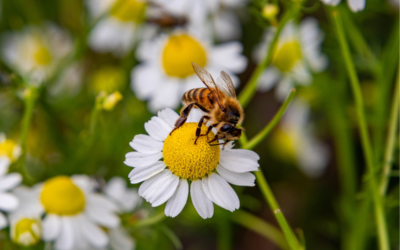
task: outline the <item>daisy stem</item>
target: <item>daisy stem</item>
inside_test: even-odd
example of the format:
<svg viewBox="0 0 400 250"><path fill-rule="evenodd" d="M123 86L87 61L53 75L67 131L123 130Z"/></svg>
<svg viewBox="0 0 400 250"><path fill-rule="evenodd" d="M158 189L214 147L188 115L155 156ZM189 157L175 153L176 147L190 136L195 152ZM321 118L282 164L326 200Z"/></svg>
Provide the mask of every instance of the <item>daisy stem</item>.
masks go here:
<svg viewBox="0 0 400 250"><path fill-rule="evenodd" d="M238 224L243 226L263 236L268 239L274 243L282 249L286 250L290 249L285 239L283 234L274 226L259 218L249 213L242 210L239 210L235 212L234 216L232 216L232 220Z"/></svg>
<svg viewBox="0 0 400 250"><path fill-rule="evenodd" d="M287 11L279 23L277 30L267 52L266 56L262 62L255 69L246 85L240 94L238 99L244 109L246 107L256 92L259 78L267 66L271 63L275 48L279 38L280 33L288 21L294 18L297 14L297 8L292 8L295 10Z"/></svg>
<svg viewBox="0 0 400 250"><path fill-rule="evenodd" d="M396 85L395 90L393 94L393 100L392 104L390 117L389 126L386 142L386 150L383 164L380 188L379 188L381 196L385 196L387 189L388 183L390 176L392 166L394 147L395 143L396 135L399 113L399 95L400 75L400 71L399 69L396 81Z"/></svg>
<svg viewBox="0 0 400 250"><path fill-rule="evenodd" d="M157 224L165 219L166 217L164 213L165 212L161 212L152 217L146 218L137 222L137 223L133 225L135 229L140 228Z"/></svg>
<svg viewBox="0 0 400 250"><path fill-rule="evenodd" d="M368 176L368 183L370 192L373 199L379 244L380 250L389 250L389 243L384 211L381 198L378 192L375 174L373 154L368 131L363 105L363 100L361 92L360 85L355 68L354 64L351 57L347 41L344 33L342 20L338 11L333 11L332 14L334 24L336 27L336 31L342 54L348 73L355 100L359 126L361 139L365 160L367 164Z"/></svg>
<svg viewBox="0 0 400 250"><path fill-rule="evenodd" d="M275 115L273 119L269 122L267 126L255 136L248 142L242 146L245 149L251 149L253 148L261 142L272 130L278 123L281 119L288 106L292 100L296 92L296 89L292 89L289 95L278 111Z"/></svg>
<svg viewBox="0 0 400 250"><path fill-rule="evenodd" d="M24 103L25 108L22 120L21 129L20 141L22 150L24 155L26 152L26 143L30 125L32 118L34 107L35 102L38 94L36 88L32 86L30 86L25 90L24 97Z"/></svg>

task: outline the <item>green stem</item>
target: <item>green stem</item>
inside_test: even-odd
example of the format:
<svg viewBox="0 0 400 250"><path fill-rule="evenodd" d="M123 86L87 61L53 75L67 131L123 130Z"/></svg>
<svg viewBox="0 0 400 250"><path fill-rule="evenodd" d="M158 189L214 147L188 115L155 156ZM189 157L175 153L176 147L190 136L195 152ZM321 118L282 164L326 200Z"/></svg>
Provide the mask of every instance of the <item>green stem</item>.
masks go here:
<svg viewBox="0 0 400 250"><path fill-rule="evenodd" d="M236 222L236 223L245 227L263 236L271 241L281 248L281 249L288 250L290 249L285 239L283 234L274 226L259 218L253 215L242 210L237 210L232 217L232 221Z"/></svg>
<svg viewBox="0 0 400 250"><path fill-rule="evenodd" d="M336 11L332 12L333 20L336 27L337 35L346 67L348 72L355 100L361 139L365 160L367 164L369 189L373 200L375 212L375 216L377 227L377 232L379 240L379 245L381 250L389 250L389 243L386 224L384 211L381 199L377 189L376 178L374 174L374 160L369 136L366 121L363 105L363 101L359 81L357 75L350 53L345 35L343 29L342 21L339 13Z"/></svg>
<svg viewBox="0 0 400 250"><path fill-rule="evenodd" d="M33 87L28 87L26 90L24 98L25 106L25 108L22 120L21 129L20 141L23 154L27 153L26 152L26 146L27 138L32 117L35 103L37 96L37 90Z"/></svg>
<svg viewBox="0 0 400 250"><path fill-rule="evenodd" d="M291 11L287 11L286 13L280 22L276 32L272 41L270 45L267 53L264 59L256 68L250 78L245 87L239 95L238 99L244 109L246 107L256 92L257 90L258 80L265 68L271 63L275 48L279 38L280 33L288 21L294 18L297 14L297 8L295 8Z"/></svg>
<svg viewBox="0 0 400 250"><path fill-rule="evenodd" d="M158 214L152 217L151 217L141 220L134 224L134 227L135 229L145 227L154 225L159 223L165 219L166 219L164 212L162 212Z"/></svg>
<svg viewBox="0 0 400 250"><path fill-rule="evenodd" d="M390 176L392 165L394 148L396 136L399 114L399 96L400 74L399 70L397 77L395 90L393 96L393 100L390 117L389 128L387 137L386 141L386 150L383 164L380 188L379 188L381 196L385 196L387 189L388 183Z"/></svg>
<svg viewBox="0 0 400 250"><path fill-rule="evenodd" d="M268 123L268 125L248 142L242 146L245 149L251 149L253 148L261 142L271 131L278 123L282 117L293 98L296 92L296 89L292 89L289 95L278 111L275 115L273 119Z"/></svg>
<svg viewBox="0 0 400 250"><path fill-rule="evenodd" d="M218 250L227 250L232 249L232 243L231 245L232 239L232 227L231 222L229 218L230 214L225 211L221 211L220 216L219 216L216 224L218 236Z"/></svg>
<svg viewBox="0 0 400 250"><path fill-rule="evenodd" d="M183 247L182 244L180 240L174 232L170 229L164 225L162 225L161 224L160 229L171 241L175 248L179 250L184 248Z"/></svg>
<svg viewBox="0 0 400 250"><path fill-rule="evenodd" d="M257 183L261 190L272 211L278 222L289 245L292 250L301 249L302 249L299 244L294 234L280 208L267 182L261 170L261 168L259 171L255 172L256 178Z"/></svg>

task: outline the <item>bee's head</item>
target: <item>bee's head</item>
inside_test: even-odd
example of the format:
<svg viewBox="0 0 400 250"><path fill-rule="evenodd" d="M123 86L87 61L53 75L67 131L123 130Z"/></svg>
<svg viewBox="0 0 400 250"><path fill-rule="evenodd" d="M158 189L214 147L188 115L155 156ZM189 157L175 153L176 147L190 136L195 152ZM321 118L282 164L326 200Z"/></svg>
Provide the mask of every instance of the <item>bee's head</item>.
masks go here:
<svg viewBox="0 0 400 250"><path fill-rule="evenodd" d="M240 137L242 133L243 128L237 127L233 124L228 123L224 123L220 126L219 126L217 134L217 137L221 139L232 140L238 140Z"/></svg>

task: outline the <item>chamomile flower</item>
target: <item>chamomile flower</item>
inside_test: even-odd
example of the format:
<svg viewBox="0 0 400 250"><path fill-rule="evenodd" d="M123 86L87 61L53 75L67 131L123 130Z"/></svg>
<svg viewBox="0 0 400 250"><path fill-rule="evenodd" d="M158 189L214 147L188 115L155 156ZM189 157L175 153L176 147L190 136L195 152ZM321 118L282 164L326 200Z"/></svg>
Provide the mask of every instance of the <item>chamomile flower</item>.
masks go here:
<svg viewBox="0 0 400 250"><path fill-rule="evenodd" d="M23 76L27 78L34 83L39 83L51 77L61 62L69 56L73 50L72 42L69 36L63 31L54 25L48 24L42 27L29 26L18 32L7 33L2 38L2 55L4 62Z"/></svg>
<svg viewBox="0 0 400 250"><path fill-rule="evenodd" d="M284 99L288 94L295 83L301 85L309 85L312 81L312 76L311 72L321 72L327 67L328 61L326 56L321 54L320 47L323 40L323 33L319 29L317 20L312 18L307 18L302 21L300 25L296 25L292 20L287 24L282 31L275 49L273 52L272 63L264 72L260 79L259 88L260 91L266 91L278 84L276 90L276 94L279 99ZM254 55L259 61L265 57L276 30L275 28L272 28L265 33L264 40L255 51Z"/></svg>
<svg viewBox="0 0 400 250"><path fill-rule="evenodd" d="M4 133L0 133L0 158L5 158L0 165L0 174L3 173L7 172L9 164L17 160L21 154L21 148L17 142L13 140L9 139L7 139L5 134Z"/></svg>
<svg viewBox="0 0 400 250"><path fill-rule="evenodd" d="M364 10L366 4L366 0L347 0L347 3L350 9L354 12L358 12ZM341 1L342 0L321 0L324 4L334 6L338 5Z"/></svg>
<svg viewBox="0 0 400 250"><path fill-rule="evenodd" d="M20 184L22 180L22 176L18 173L11 173L7 174L10 162L8 158L0 155L0 229L5 228L8 224L7 220L5 216L1 211L10 212L18 208L19 202L18 198L13 194L8 191L10 191Z"/></svg>
<svg viewBox="0 0 400 250"><path fill-rule="evenodd" d="M112 52L117 56L123 56L132 49L139 28L145 20L145 15L147 4L145 0L87 0L86 2L90 13L93 19L100 18L98 22L90 32L88 41L91 48L96 51L104 53L107 52Z"/></svg>
<svg viewBox="0 0 400 250"><path fill-rule="evenodd" d="M85 176L80 175L71 177L65 176L57 176L49 179L43 183L35 186L34 190L35 194L27 206L40 206L42 213L46 214L42 223L42 239L45 241L55 241L55 249L86 249L90 247L102 248L109 244L109 239L106 233L102 228L119 228L120 220L116 214L118 210L117 206L101 194L94 193L90 179Z"/></svg>
<svg viewBox="0 0 400 250"><path fill-rule="evenodd" d="M15 211L11 212L8 217L11 225L10 228L10 235L12 240L17 244L24 246L31 246L36 244L40 241L42 234L42 227L41 222L42 208L39 203L34 202L37 194L36 190L23 186L19 186L11 192L19 199L20 203L18 207Z"/></svg>
<svg viewBox="0 0 400 250"><path fill-rule="evenodd" d="M153 40L142 42L137 51L137 57L142 63L134 68L131 75L131 85L138 98L144 100L148 100L149 109L154 112L166 107L176 108L179 104L182 96L184 92L190 89L198 87L204 87L204 84L199 80L192 67L190 62L195 62L204 68L212 74L216 74L223 70L227 72L232 78L236 85L239 83L238 78L232 74L244 71L247 64L246 58L240 54L242 50L242 45L236 42L232 42L218 45L211 45L208 39L189 31L176 30L169 35L163 34Z"/></svg>
<svg viewBox="0 0 400 250"><path fill-rule="evenodd" d="M259 156L253 151L241 149L232 149L233 145L231 142L223 151L220 146L212 146L207 141L214 137L214 132L210 133L207 139L205 135L198 139L196 146L194 142L196 138L195 133L200 118L203 113L193 108L186 123L170 135L175 123L179 116L176 112L168 108L158 112L158 116L154 117L144 125L148 135L136 135L130 145L135 151L126 154L125 164L133 168L129 175L130 180L132 184L143 182L139 189L139 195L156 207L166 203L165 214L171 217L177 216L185 206L189 193L189 182L192 202L199 215L204 219L212 217L214 209L213 203L230 211L238 209L240 205L239 198L229 183L241 186L254 186L255 177L250 171L257 171L259 166L258 162ZM207 127L203 124L202 135L207 131Z"/></svg>
<svg viewBox="0 0 400 250"><path fill-rule="evenodd" d="M283 159L291 163L297 163L301 170L307 175L311 177L316 177L322 174L328 164L329 156L329 152L327 146L316 138L310 121L310 109L308 103L298 97L297 99L293 100L291 105L282 119L279 126L272 135L271 140L272 150Z"/></svg>

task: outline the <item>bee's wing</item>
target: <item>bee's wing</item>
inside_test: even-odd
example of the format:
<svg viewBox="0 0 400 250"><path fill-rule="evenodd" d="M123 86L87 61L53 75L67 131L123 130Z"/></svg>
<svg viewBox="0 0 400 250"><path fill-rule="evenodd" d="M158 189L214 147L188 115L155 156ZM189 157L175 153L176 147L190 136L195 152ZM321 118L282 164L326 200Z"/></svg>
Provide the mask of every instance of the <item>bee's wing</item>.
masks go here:
<svg viewBox="0 0 400 250"><path fill-rule="evenodd" d="M207 87L212 93L215 98L221 109L222 109L226 108L223 106L221 101L223 97L221 92L211 75L210 73L196 63L192 62L192 65L194 70L198 76Z"/></svg>
<svg viewBox="0 0 400 250"><path fill-rule="evenodd" d="M235 89L234 84L231 78L225 71L221 71L221 75L217 78L217 84L219 85L219 89L220 89L227 95L231 97L236 98L236 93Z"/></svg>

